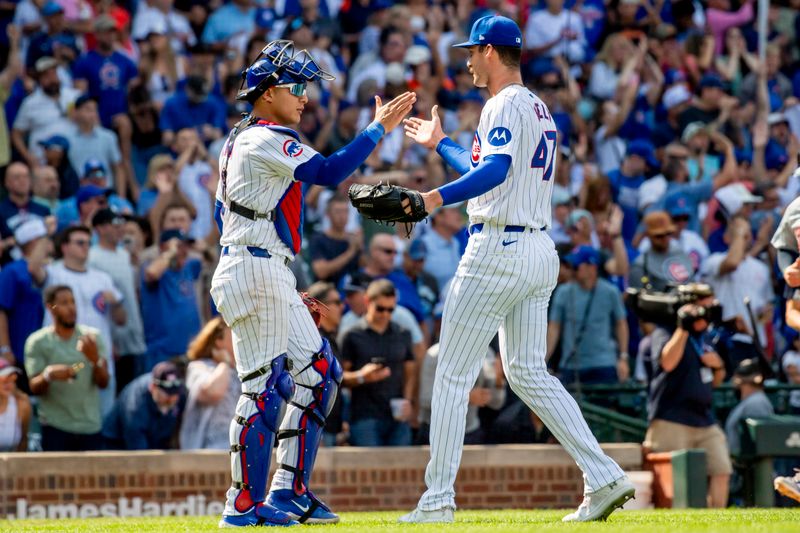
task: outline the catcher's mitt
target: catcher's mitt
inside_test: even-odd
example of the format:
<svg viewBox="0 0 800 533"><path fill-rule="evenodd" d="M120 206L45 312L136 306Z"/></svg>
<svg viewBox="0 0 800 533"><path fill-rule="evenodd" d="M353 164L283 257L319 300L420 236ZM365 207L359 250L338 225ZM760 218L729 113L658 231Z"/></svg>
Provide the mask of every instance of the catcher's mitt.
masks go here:
<svg viewBox="0 0 800 533"><path fill-rule="evenodd" d="M380 183L376 185L354 184L350 186L348 193L351 203L361 214L367 218L386 223L402 223L413 226L413 224L425 219L428 214L425 209L423 198L419 192L404 187Z"/></svg>

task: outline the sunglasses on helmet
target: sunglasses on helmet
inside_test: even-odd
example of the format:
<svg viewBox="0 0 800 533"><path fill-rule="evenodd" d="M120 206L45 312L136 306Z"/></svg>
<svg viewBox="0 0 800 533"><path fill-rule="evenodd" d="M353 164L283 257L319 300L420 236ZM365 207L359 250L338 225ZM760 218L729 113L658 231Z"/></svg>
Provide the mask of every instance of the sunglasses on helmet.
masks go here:
<svg viewBox="0 0 800 533"><path fill-rule="evenodd" d="M288 89L291 94L296 97L301 97L306 95L307 83L305 82L298 83L291 83L275 85L274 88L284 88Z"/></svg>

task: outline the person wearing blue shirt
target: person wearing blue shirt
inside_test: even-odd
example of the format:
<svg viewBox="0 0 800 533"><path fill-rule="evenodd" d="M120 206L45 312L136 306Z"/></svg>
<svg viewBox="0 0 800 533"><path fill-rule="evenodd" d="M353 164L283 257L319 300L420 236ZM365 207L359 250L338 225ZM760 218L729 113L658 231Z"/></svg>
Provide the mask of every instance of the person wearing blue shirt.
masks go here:
<svg viewBox="0 0 800 533"><path fill-rule="evenodd" d="M49 208L37 203L32 200L31 187L31 178L28 166L19 162L14 162L6 166L3 183L8 196L0 202L0 264L5 264L11 260L9 253L13 243L11 239L16 228L24 222L30 219L43 219L51 214Z"/></svg>
<svg viewBox="0 0 800 533"><path fill-rule="evenodd" d="M55 50L56 45L74 50L78 49L75 36L66 29L64 10L59 4L51 0L43 5L40 12L45 22L46 31L41 31L31 36L28 45L25 64L28 69L33 69L37 60L43 57L57 57Z"/></svg>
<svg viewBox="0 0 800 533"><path fill-rule="evenodd" d="M18 246L22 249L23 258L6 265L0 272L0 356L20 369L24 369L24 345L29 335L40 328L44 317L44 308L41 288L46 276L44 264L53 246L47 237L47 228L41 219L31 219L21 224L15 232L14 237ZM23 391L29 392L27 376L23 373L16 383Z"/></svg>
<svg viewBox="0 0 800 533"><path fill-rule="evenodd" d="M240 33L250 34L254 28L256 11L250 0L231 0L231 2L215 10L207 20L202 36L202 41L207 44L224 46L226 41L231 37Z"/></svg>
<svg viewBox="0 0 800 533"><path fill-rule="evenodd" d="M138 76L137 66L128 57L114 49L116 23L109 16L99 16L94 25L97 48L82 55L76 61L73 68L73 75L76 87L89 95L98 102L98 109L103 127L110 128L115 127L116 116L127 114L127 89L130 82Z"/></svg>
<svg viewBox="0 0 800 533"><path fill-rule="evenodd" d="M639 213L638 209L639 197L639 189L645 180L645 173L648 168L657 169L659 164L655 157L652 143L645 140L635 140L629 143L625 158L620 169L609 172L608 177L612 190L613 201L621 207L623 214L622 236L629 249L639 222Z"/></svg>
<svg viewBox="0 0 800 533"><path fill-rule="evenodd" d="M189 342L200 329L200 316L196 293L196 286L201 270L201 261L189 255L188 235L179 230L172 229L163 231L160 236L160 252L159 257L142 265L141 305L148 355L148 368L152 368L155 364L185 353Z"/></svg>
<svg viewBox="0 0 800 533"><path fill-rule="evenodd" d="M214 95L210 93L207 80L200 76L189 76L184 86L177 90L175 94L166 101L162 109L159 124L163 137L163 144L170 146L177 132L185 128L196 128L203 142L210 142L221 136L223 131L226 127L226 106Z"/></svg>
<svg viewBox="0 0 800 533"><path fill-rule="evenodd" d="M170 448L170 440L177 427L179 417L185 406L185 394L184 384L175 365L170 362L161 362L151 372L137 377L122 390L111 412L104 418L102 433L105 449L141 450Z"/></svg>

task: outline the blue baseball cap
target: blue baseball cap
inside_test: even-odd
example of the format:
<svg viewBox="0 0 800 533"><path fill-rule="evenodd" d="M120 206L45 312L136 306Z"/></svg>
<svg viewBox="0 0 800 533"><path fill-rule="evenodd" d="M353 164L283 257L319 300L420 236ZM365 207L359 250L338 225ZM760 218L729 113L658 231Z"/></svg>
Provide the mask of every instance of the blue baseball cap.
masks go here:
<svg viewBox="0 0 800 533"><path fill-rule="evenodd" d="M649 141L641 139L637 139L630 142L626 152L626 156L635 155L643 158L651 168L659 168L660 164L655 157L654 148L653 144Z"/></svg>
<svg viewBox="0 0 800 533"><path fill-rule="evenodd" d="M276 14L274 10L270 8L258 8L255 13L255 22L257 27L263 29L272 29L276 18Z"/></svg>
<svg viewBox="0 0 800 533"><path fill-rule="evenodd" d="M69 149L69 141L64 137L60 135L54 135L38 142L39 145L46 149L56 147L58 147L65 151Z"/></svg>
<svg viewBox="0 0 800 533"><path fill-rule="evenodd" d="M580 265L585 264L599 265L600 259L599 253L592 246L583 245L576 248L569 254L565 258L568 263L574 268L578 268Z"/></svg>
<svg viewBox="0 0 800 533"><path fill-rule="evenodd" d="M82 177L94 177L98 175L105 176L106 174L106 169L104 165L100 160L92 158L86 161L83 168L83 172Z"/></svg>
<svg viewBox="0 0 800 533"><path fill-rule="evenodd" d="M406 252L411 259L417 261L425 259L427 252L427 247L423 241L419 239L415 239L417 240L412 241L406 249Z"/></svg>
<svg viewBox="0 0 800 533"><path fill-rule="evenodd" d="M699 82L699 89L708 88L715 88L724 89L724 83L721 77L716 74L712 73L708 73L703 75Z"/></svg>
<svg viewBox="0 0 800 533"><path fill-rule="evenodd" d="M111 193L111 189L103 188L93 185L88 185L79 188L76 194L76 201L79 206L83 203L96 197L101 196L107 196Z"/></svg>
<svg viewBox="0 0 800 533"><path fill-rule="evenodd" d="M473 24L470 35L469 41L453 45L453 47L464 47L488 45L503 46L518 48L522 48L522 36L521 31L517 24L512 20L506 17L495 15L489 15L479 19Z"/></svg>
<svg viewBox="0 0 800 533"><path fill-rule="evenodd" d="M664 208L668 213L672 217L691 216L692 212L689 201L685 195L681 194L676 194L668 197L665 201Z"/></svg>
<svg viewBox="0 0 800 533"><path fill-rule="evenodd" d="M63 8L57 3L53 1L49 1L41 9L41 14L46 17L56 15L64 12Z"/></svg>

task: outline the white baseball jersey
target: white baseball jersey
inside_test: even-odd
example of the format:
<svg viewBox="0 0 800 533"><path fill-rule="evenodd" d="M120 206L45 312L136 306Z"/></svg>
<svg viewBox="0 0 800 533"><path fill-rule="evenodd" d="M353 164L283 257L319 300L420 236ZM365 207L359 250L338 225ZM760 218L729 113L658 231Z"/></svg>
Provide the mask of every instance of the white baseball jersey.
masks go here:
<svg viewBox="0 0 800 533"><path fill-rule="evenodd" d="M220 156L219 169L226 169L226 177L219 182L215 198L226 206L223 216L223 230L220 242L222 246L236 245L253 246L266 249L271 253L292 257L295 253L280 239L274 222L262 217L254 221L230 211L227 206L233 201L258 213L267 213L277 207L279 202L286 197L281 207L293 238L299 243L302 221L302 184L294 179L294 171L296 167L312 158L317 152L295 138L290 130L261 121L257 124L241 131L235 139L232 148L230 138ZM230 157L225 166L229 151Z"/></svg>
<svg viewBox="0 0 800 533"><path fill-rule="evenodd" d="M483 222L494 226L517 225L538 228L549 227L551 223L551 199L558 147L556 126L545 104L525 87L517 84L506 87L488 100L482 112L479 124L473 140L471 163L474 168L489 155L504 154L511 156L511 166L505 180L498 186L484 194L469 200L467 210L471 224Z"/></svg>

